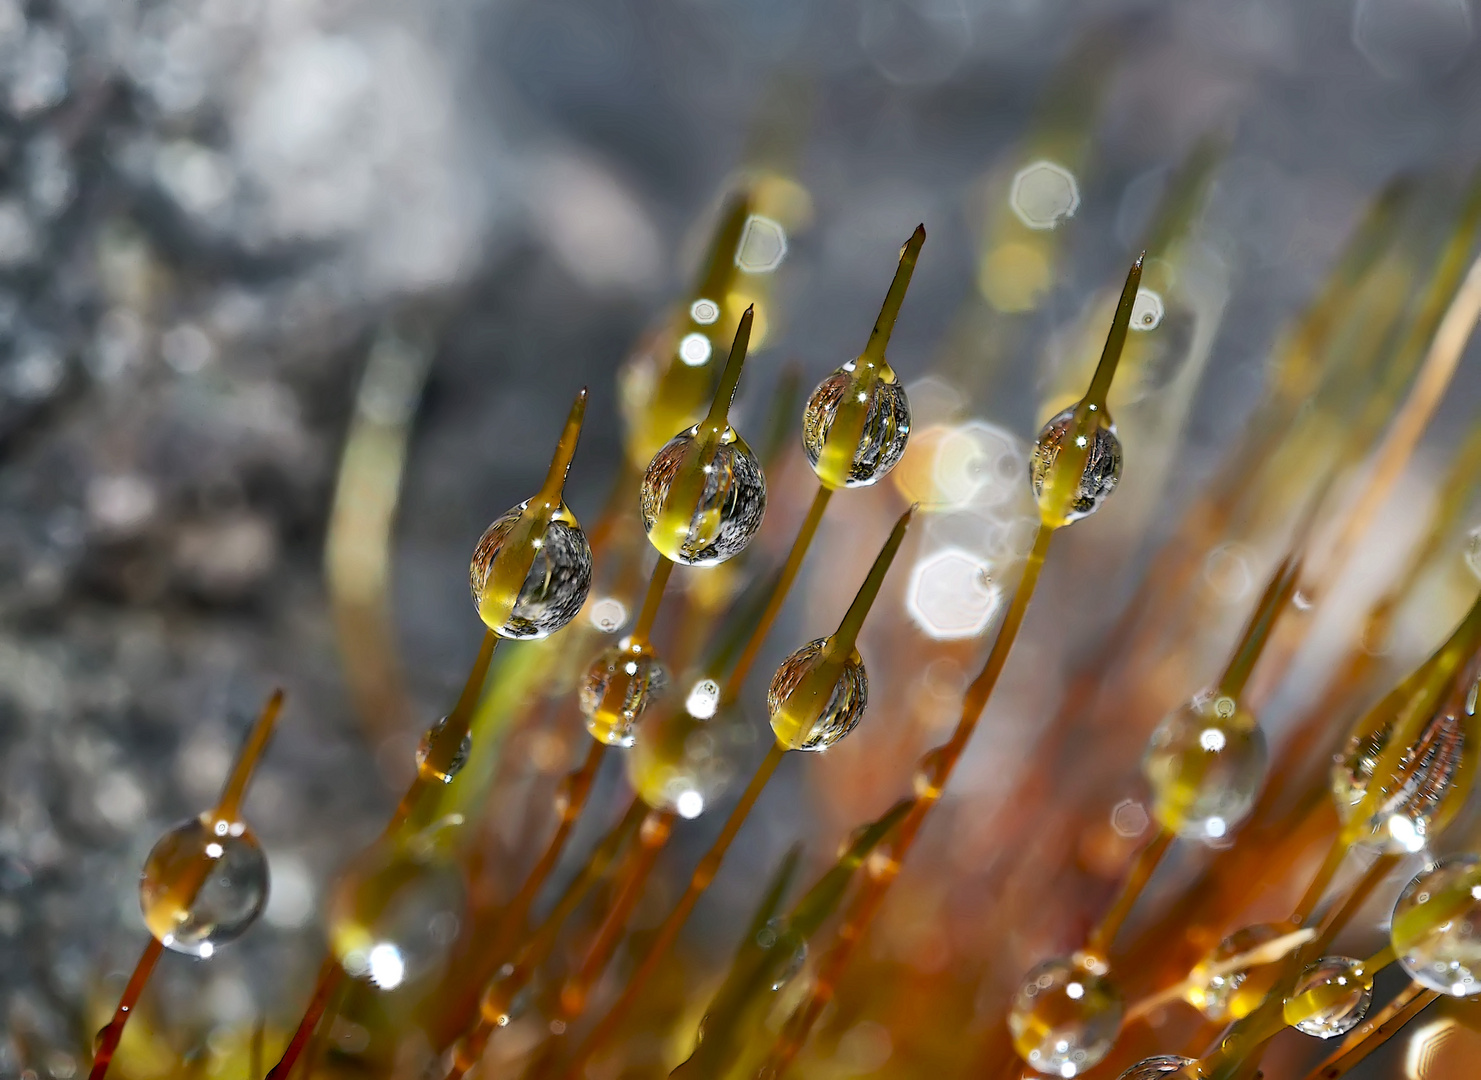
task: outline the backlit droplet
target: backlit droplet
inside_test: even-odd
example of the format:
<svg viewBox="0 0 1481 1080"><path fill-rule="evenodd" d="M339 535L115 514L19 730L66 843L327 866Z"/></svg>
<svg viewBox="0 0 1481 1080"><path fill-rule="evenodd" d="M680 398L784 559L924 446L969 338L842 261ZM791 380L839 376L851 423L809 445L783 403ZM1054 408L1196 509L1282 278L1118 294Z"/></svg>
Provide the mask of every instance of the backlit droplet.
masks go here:
<svg viewBox="0 0 1481 1080"><path fill-rule="evenodd" d="M1464 556L1467 566L1477 578L1481 580L1481 526L1477 526L1469 532L1466 539Z"/></svg>
<svg viewBox="0 0 1481 1080"><path fill-rule="evenodd" d="M1064 518L1064 523L1072 522L1095 512L1115 489L1122 473L1123 457L1121 445L1115 433L1115 425L1101 409L1093 418L1091 443L1076 493ZM1052 418L1040 432L1033 451L1030 466L1031 483L1036 497L1042 496L1063 442L1073 427L1075 407L1070 407Z"/></svg>
<svg viewBox="0 0 1481 1080"><path fill-rule="evenodd" d="M442 968L463 920L464 896L461 877L453 865L434 852L424 851L414 844L374 846L352 863L335 885L328 904L328 927L331 950L348 975L366 979L382 990L393 990Z"/></svg>
<svg viewBox="0 0 1481 1080"><path fill-rule="evenodd" d="M216 949L242 935L260 915L267 901L269 883L268 862L255 836L240 821L225 821L209 812L181 823L164 834L148 854L140 881L140 904L146 926L162 944L174 951L208 959Z"/></svg>
<svg viewBox="0 0 1481 1080"><path fill-rule="evenodd" d="M832 684L817 695L808 692L809 675L825 667L828 638L814 640L792 654L779 666L768 689L767 700L773 730L779 743L792 750L824 750L852 731L864 714L868 696L867 673L857 650L851 650Z"/></svg>
<svg viewBox="0 0 1481 1080"><path fill-rule="evenodd" d="M684 708L663 712L640 727L626 760L628 779L636 793L652 808L672 812L688 820L698 816L720 799L738 776L737 764L743 750L755 741L754 727L738 709L717 715L700 716Z"/></svg>
<svg viewBox="0 0 1481 1080"><path fill-rule="evenodd" d="M627 638L604 650L592 661L580 684L578 698L590 735L599 741L611 745L625 747L633 745L635 727L643 712L668 688L669 676L667 669L648 645Z"/></svg>
<svg viewBox="0 0 1481 1080"><path fill-rule="evenodd" d="M571 621L585 603L591 582L592 556L584 532L562 502L541 536L534 541L534 558L511 606L506 599L493 594L496 588L494 570L496 561L528 505L528 501L502 515L484 532L475 550L470 569L470 586L481 616L492 631L506 638L535 639L546 637Z"/></svg>
<svg viewBox="0 0 1481 1080"><path fill-rule="evenodd" d="M1036 1071L1050 1076L1073 1077L1090 1069L1106 1056L1118 1035L1124 1006L1120 991L1099 971L1074 958L1057 958L1042 964L1027 974L1013 1000L1007 1020L1016 1052Z"/></svg>
<svg viewBox="0 0 1481 1080"><path fill-rule="evenodd" d="M1329 955L1317 961L1303 971L1284 1007L1285 1021L1304 1033L1325 1039L1344 1035L1362 1021L1371 1003L1372 979L1357 959Z"/></svg>
<svg viewBox="0 0 1481 1080"><path fill-rule="evenodd" d="M671 439L654 457L642 480L640 508L644 527L653 546L668 559L688 565L707 566L721 563L742 551L760 528L766 509L766 485L760 463L744 440L727 424L710 464L700 462L699 427L692 428ZM678 506L674 501L676 482L683 471L702 468L704 477L697 506Z"/></svg>
<svg viewBox="0 0 1481 1080"><path fill-rule="evenodd" d="M472 743L471 732L465 734L459 746L445 770L440 770L431 765L433 745L437 737L446 725L447 717L443 717L427 729L419 743L415 757L419 771L425 772L430 779L437 780L445 784L450 783L465 765L471 753Z"/></svg>
<svg viewBox="0 0 1481 1080"><path fill-rule="evenodd" d="M1015 174L1010 191L1010 204L1016 216L1028 228L1036 230L1053 229L1076 212L1080 202L1077 180L1072 172L1062 166L1047 160L1040 160L1027 165Z"/></svg>
<svg viewBox="0 0 1481 1080"><path fill-rule="evenodd" d="M918 764L913 777L913 788L917 798L929 800L938 800L943 792L953 755L944 747L937 747L924 754Z"/></svg>
<svg viewBox="0 0 1481 1080"><path fill-rule="evenodd" d="M1186 1000L1211 1020L1222 1023L1240 1019L1248 1015L1264 1001L1280 975L1280 965L1276 963L1218 973L1217 968L1234 958L1241 956L1288 933L1290 928L1269 924L1257 924L1240 929L1226 938L1194 968L1191 974L1192 985L1185 994Z"/></svg>
<svg viewBox="0 0 1481 1080"><path fill-rule="evenodd" d="M1158 327L1164 318L1165 310L1163 299L1157 292L1142 287L1137 293L1133 306L1129 328L1138 331L1149 331Z"/></svg>
<svg viewBox="0 0 1481 1080"><path fill-rule="evenodd" d="M1266 738L1252 715L1228 697L1205 693L1168 715L1153 732L1143 759L1143 772L1153 792L1153 815L1164 828L1189 839L1217 840L1232 831L1250 811L1263 782L1267 765Z"/></svg>
<svg viewBox="0 0 1481 1080"><path fill-rule="evenodd" d="M757 944L769 951L775 951L775 956L769 958L769 984L772 991L779 991L803 969L808 956L808 943L797 931L789 928L785 919L774 918L756 935Z"/></svg>
<svg viewBox="0 0 1481 1080"><path fill-rule="evenodd" d="M1396 903L1391 924L1391 940L1400 964L1416 982L1438 992L1457 997L1469 997L1481 992L1481 857L1466 855L1446 859L1425 869L1406 886Z"/></svg>
<svg viewBox="0 0 1481 1080"><path fill-rule="evenodd" d="M1160 1055L1145 1059L1132 1066L1120 1075L1119 1080L1200 1080L1201 1076L1196 1060L1176 1055Z"/></svg>
<svg viewBox="0 0 1481 1080"><path fill-rule="evenodd" d="M905 391L887 365L881 362L875 371L864 371L865 364L849 363L824 379L809 396L803 415L803 445L809 461L823 481L833 487L861 487L874 484L894 468L904 454L911 429L910 409ZM847 425L850 445L841 456L843 468L835 468L832 458L824 453L839 418L839 431Z"/></svg>
<svg viewBox="0 0 1481 1080"><path fill-rule="evenodd" d="M1394 775L1381 780L1385 795L1364 828L1360 829L1358 842L1396 855L1421 851L1455 811L1454 800L1447 800L1453 781L1462 772L1467 740L1466 723L1474 712L1474 698L1466 700L1464 711L1450 707L1442 708L1423 728L1418 739L1403 756ZM1336 759L1330 778L1339 815L1345 824L1355 824L1354 817L1363 802L1388 741L1391 723L1371 732L1355 734Z"/></svg>

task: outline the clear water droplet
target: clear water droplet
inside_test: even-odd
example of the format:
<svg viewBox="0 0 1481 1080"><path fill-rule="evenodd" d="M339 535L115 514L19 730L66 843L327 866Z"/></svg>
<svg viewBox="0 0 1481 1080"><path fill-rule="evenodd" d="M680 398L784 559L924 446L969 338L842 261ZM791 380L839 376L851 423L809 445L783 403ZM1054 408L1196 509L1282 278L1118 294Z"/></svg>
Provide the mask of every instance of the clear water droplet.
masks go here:
<svg viewBox="0 0 1481 1080"><path fill-rule="evenodd" d="M147 857L140 882L140 905L147 928L164 945L174 951L203 958L211 957L217 948L241 936L261 914L267 899L269 884L268 862L255 836L245 827L234 829L208 812L173 827L160 838Z"/></svg>
<svg viewBox="0 0 1481 1080"><path fill-rule="evenodd" d="M465 733L457 749L445 769L438 769L431 763L432 749L436 740L445 727L449 717L444 716L427 729L420 741L416 751L415 758L418 769L429 777L445 784L450 783L466 764L471 753L472 745L471 732Z"/></svg>
<svg viewBox="0 0 1481 1080"><path fill-rule="evenodd" d="M1471 855L1449 858L1424 869L1407 885L1396 902L1391 923L1391 941L1400 964L1415 981L1428 988L1454 997L1468 997L1481 993L1481 858Z"/></svg>
<svg viewBox="0 0 1481 1080"><path fill-rule="evenodd" d="M856 369L839 368L822 381L809 396L804 410L802 436L805 453L820 478L832 486L854 488L872 485L891 471L904 455L911 429L911 415L905 389L895 380L891 371L884 377ZM862 428L845 467L835 476L824 454L826 442L840 417L851 426L859 421L848 414L863 409Z"/></svg>
<svg viewBox="0 0 1481 1080"><path fill-rule="evenodd" d="M1123 463L1123 452L1113 424L1102 410L1096 414L1088 452L1076 491L1060 524L1067 524L1094 513L1112 493L1120 479ZM1030 479L1035 496L1042 501L1064 441L1073 427L1075 410L1073 406L1053 417L1040 432L1033 451L1030 466Z"/></svg>
<svg viewBox="0 0 1481 1080"><path fill-rule="evenodd" d="M1093 1067L1107 1055L1119 1032L1124 1006L1120 990L1103 974L1072 958L1055 958L1028 972L1014 997L1007 1021L1016 1051L1033 1070L1055 1077L1073 1077Z"/></svg>
<svg viewBox="0 0 1481 1080"><path fill-rule="evenodd" d="M627 747L633 744L635 726L645 710L668 689L669 679L668 669L647 645L628 638L602 651L589 666L579 686L578 699L589 732L593 738L608 745Z"/></svg>
<svg viewBox="0 0 1481 1080"><path fill-rule="evenodd" d="M727 427L709 465L701 464L697 426L671 439L652 459L642 480L639 512L652 545L667 558L684 565L709 566L721 563L742 551L760 528L766 508L766 486L763 471L753 452L733 430ZM673 505L680 476L693 469L704 469L698 504L694 506Z"/></svg>
<svg viewBox="0 0 1481 1080"><path fill-rule="evenodd" d="M350 976L366 979L382 990L391 990L416 981L444 966L464 916L464 889L457 869L434 851L423 850L421 844L376 845L353 862L341 876L332 891L328 906L328 926L331 951Z"/></svg>
<svg viewBox="0 0 1481 1080"><path fill-rule="evenodd" d="M1273 924L1256 924L1241 929L1226 938L1193 969L1190 977L1193 983L1185 994L1185 999L1212 1021L1223 1023L1244 1018L1263 1002L1279 977L1281 967L1276 963L1216 973L1215 969L1236 957L1241 956L1282 936L1290 929Z"/></svg>
<svg viewBox="0 0 1481 1080"><path fill-rule="evenodd" d="M1304 970L1286 1001L1284 1010L1287 1023L1307 1034L1326 1039L1344 1035L1362 1021L1371 1003L1373 982L1358 960L1339 956L1329 956L1318 960Z"/></svg>
<svg viewBox="0 0 1481 1080"><path fill-rule="evenodd" d="M786 658L777 670L768 690L767 701L772 727L778 742L789 749L819 751L831 746L853 730L863 716L868 700L868 678L862 659L856 649L838 666L827 661L828 638L813 640Z"/></svg>
<svg viewBox="0 0 1481 1080"><path fill-rule="evenodd" d="M1222 839L1248 815L1264 781L1268 758L1266 740L1254 717L1227 697L1201 695L1165 717L1151 736L1141 766L1153 793L1153 815L1163 827L1184 837L1208 841Z"/></svg>
<svg viewBox="0 0 1481 1080"><path fill-rule="evenodd" d="M493 594L497 591L495 566L512 532L529 504L525 503L509 511L489 526L478 542L470 566L470 587L481 616L493 631L503 637L524 640L544 638L570 623L585 603L591 583L592 555L585 534L562 503L535 545L531 566L512 602Z"/></svg>
<svg viewBox="0 0 1481 1080"><path fill-rule="evenodd" d="M1157 1055L1143 1060L1132 1066L1120 1075L1117 1080L1171 1080L1175 1077L1179 1080L1202 1080L1195 1060L1177 1055Z"/></svg>

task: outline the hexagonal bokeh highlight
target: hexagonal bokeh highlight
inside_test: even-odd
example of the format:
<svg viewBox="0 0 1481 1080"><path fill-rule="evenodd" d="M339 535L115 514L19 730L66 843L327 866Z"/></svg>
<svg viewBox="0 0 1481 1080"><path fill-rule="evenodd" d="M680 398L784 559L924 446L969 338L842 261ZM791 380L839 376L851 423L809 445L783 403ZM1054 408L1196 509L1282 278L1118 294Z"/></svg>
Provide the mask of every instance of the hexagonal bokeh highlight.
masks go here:
<svg viewBox="0 0 1481 1080"><path fill-rule="evenodd" d="M946 548L925 556L913 568L906 596L906 609L912 620L929 636L938 640L955 640L976 636L987 628L1001 603L1002 591L989 577L989 563L970 552L959 548Z"/></svg>
<svg viewBox="0 0 1481 1080"><path fill-rule="evenodd" d="M784 260L787 252L787 237L784 227L774 220L758 215L752 215L747 221L735 257L735 263L743 272L754 274L768 273L777 269Z"/></svg>
<svg viewBox="0 0 1481 1080"><path fill-rule="evenodd" d="M1010 193L1010 204L1015 214L1027 227L1037 230L1053 229L1076 212L1080 202L1077 178L1067 169L1049 160L1040 160L1025 166L1014 175Z"/></svg>

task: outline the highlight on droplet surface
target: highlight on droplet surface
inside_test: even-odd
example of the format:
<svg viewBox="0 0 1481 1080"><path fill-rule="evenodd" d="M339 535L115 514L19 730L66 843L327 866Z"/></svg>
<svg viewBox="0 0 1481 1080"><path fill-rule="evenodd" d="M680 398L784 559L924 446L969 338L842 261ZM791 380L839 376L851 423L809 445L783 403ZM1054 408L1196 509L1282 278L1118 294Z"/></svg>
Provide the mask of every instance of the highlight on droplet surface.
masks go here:
<svg viewBox="0 0 1481 1080"><path fill-rule="evenodd" d="M774 220L760 215L753 215L747 220L735 257L735 265L745 273L754 274L768 273L777 269L785 259L788 247L786 231L782 225Z"/></svg>
<svg viewBox="0 0 1481 1080"><path fill-rule="evenodd" d="M1002 604L1002 590L991 580L989 563L971 552L958 548L947 548L927 555L918 561L912 571L906 594L906 609L912 621L928 636L937 640L957 640L976 636L986 629Z"/></svg>
<svg viewBox="0 0 1481 1080"><path fill-rule="evenodd" d="M1065 167L1048 160L1039 160L1020 169L1014 176L1010 192L1010 206L1020 221L1030 229L1041 230L1053 229L1075 213L1080 203L1078 183L1073 173Z"/></svg>
<svg viewBox="0 0 1481 1080"><path fill-rule="evenodd" d="M1144 287L1139 289L1134 300L1129 328L1136 331L1149 331L1157 328L1162 322L1165 312L1164 302L1160 294L1153 290Z"/></svg>

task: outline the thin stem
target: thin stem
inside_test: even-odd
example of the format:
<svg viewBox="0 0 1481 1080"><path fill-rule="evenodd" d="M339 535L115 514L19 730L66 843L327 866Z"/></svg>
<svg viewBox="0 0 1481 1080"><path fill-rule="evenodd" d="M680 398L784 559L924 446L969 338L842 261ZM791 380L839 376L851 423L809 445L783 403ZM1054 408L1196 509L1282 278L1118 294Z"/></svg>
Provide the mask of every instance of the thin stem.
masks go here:
<svg viewBox="0 0 1481 1080"><path fill-rule="evenodd" d="M1173 837L1171 832L1164 828L1159 830L1138 854L1110 909L1088 937L1086 950L1107 959L1116 935L1171 844Z"/></svg>
<svg viewBox="0 0 1481 1080"><path fill-rule="evenodd" d="M1218 684L1218 694L1237 700L1243 691L1244 687L1268 640L1272 629L1296 589L1301 570L1301 558L1293 551L1278 567L1250 618ZM1296 546L1299 551L1299 539Z"/></svg>
<svg viewBox="0 0 1481 1080"><path fill-rule="evenodd" d="M1307 1076L1307 1080L1337 1080L1359 1064L1439 997L1439 992L1411 982L1387 1005L1348 1036L1335 1051Z"/></svg>
<svg viewBox="0 0 1481 1080"><path fill-rule="evenodd" d="M918 257L926 238L926 231L922 223L902 248L898 267L863 354L877 361L883 359L893 330L903 304Z"/></svg>
<svg viewBox="0 0 1481 1080"><path fill-rule="evenodd" d="M738 696L768 634L783 606L813 540L834 490L820 483L810 508L794 539L790 550L764 611L725 683L721 697L721 705L733 702Z"/></svg>
<svg viewBox="0 0 1481 1080"><path fill-rule="evenodd" d="M525 943L507 969L486 987L481 999L479 1020L456 1044L446 1080L460 1080L482 1057L493 1034L508 1021L508 1012L513 1002L554 948L563 924L580 904L611 863L623 839L639 819L631 808L621 822L603 841L549 914Z"/></svg>
<svg viewBox="0 0 1481 1080"><path fill-rule="evenodd" d="M139 959L120 999L112 1019L99 1033L89 1080L103 1080L122 1037L124 1029L163 951L163 945L152 936Z"/></svg>
<svg viewBox="0 0 1481 1080"><path fill-rule="evenodd" d="M1129 328L1132 310L1139 288L1146 252L1141 252L1133 263L1125 280L1113 319L1112 326L1088 389L1082 400L1091 408L1104 408L1122 353Z"/></svg>
<svg viewBox="0 0 1481 1080"><path fill-rule="evenodd" d="M588 398L588 389L584 386L578 393L568 415L568 419L548 469L547 475L537 497L554 506L560 502L567 477L579 440Z"/></svg>
<svg viewBox="0 0 1481 1080"><path fill-rule="evenodd" d="M649 646L651 633L670 577L675 564L660 553L651 576L638 618L630 635L633 645Z"/></svg>
<svg viewBox="0 0 1481 1080"><path fill-rule="evenodd" d="M809 997L795 1010L760 1074L769 1078L780 1078L800 1050L821 1013L830 1002L859 942L873 919L936 798L917 798L895 832L889 861L863 883L844 918L834 944L822 962ZM940 793L972 735L1006 662L1036 588L1055 527L1041 523L1020 580L982 670L967 688L958 725L948 742L926 755L937 775L931 789Z"/></svg>
<svg viewBox="0 0 1481 1080"><path fill-rule="evenodd" d="M239 819L241 803L253 772L273 733L285 696L281 689L276 689L264 707L237 759L216 808L216 815L220 820L233 821Z"/></svg>
<svg viewBox="0 0 1481 1080"><path fill-rule="evenodd" d="M1332 844L1322 864L1289 919L1293 925L1301 926L1307 922L1313 910L1321 900L1337 871L1346 857L1349 845L1339 838Z"/></svg>
<svg viewBox="0 0 1481 1080"><path fill-rule="evenodd" d="M283 1054L276 1065L267 1074L266 1080L289 1080L295 1065L309 1043L333 996L337 992L345 977L343 970L333 957L329 956L322 962L318 978L307 1007Z"/></svg>
<svg viewBox="0 0 1481 1080"><path fill-rule="evenodd" d="M1318 955L1325 952L1335 938L1359 912L1375 890L1392 871L1399 861L1397 856L1385 854L1378 857L1349 892L1342 902L1323 922L1315 945L1311 951Z"/></svg>
<svg viewBox="0 0 1481 1080"><path fill-rule="evenodd" d="M707 424L721 430L728 422L728 415L746 357L754 319L754 304L747 308L741 317L728 359L706 420Z"/></svg>
<svg viewBox="0 0 1481 1080"><path fill-rule="evenodd" d="M731 843L787 751L779 744L773 744L727 820L719 836L696 868L684 893L657 932L646 953L615 1004L584 1042L563 1074L564 1080L575 1080L582 1075L586 1063L614 1034L654 975L699 898L713 879Z"/></svg>
<svg viewBox="0 0 1481 1080"><path fill-rule="evenodd" d="M666 810L651 810L645 819L640 831L640 841L634 852L632 864L623 878L616 898L605 914L601 925L577 971L570 976L561 988L556 1019L569 1022L582 1014L589 992L613 955L659 856L671 834L676 815Z"/></svg>

